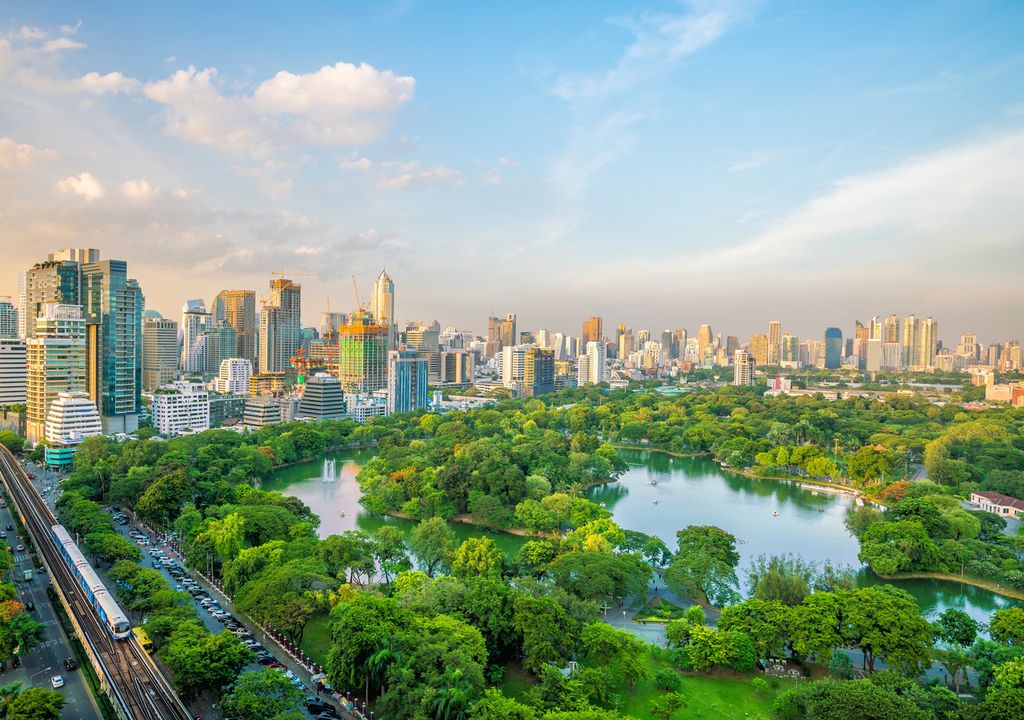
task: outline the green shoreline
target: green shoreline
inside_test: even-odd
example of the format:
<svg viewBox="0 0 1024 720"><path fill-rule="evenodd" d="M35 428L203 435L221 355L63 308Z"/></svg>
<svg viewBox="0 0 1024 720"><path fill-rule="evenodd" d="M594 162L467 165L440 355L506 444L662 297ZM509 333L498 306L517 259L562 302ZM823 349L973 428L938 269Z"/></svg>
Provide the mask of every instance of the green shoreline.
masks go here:
<svg viewBox="0 0 1024 720"><path fill-rule="evenodd" d="M895 575L882 575L875 572L876 576L884 580L906 580L919 579L948 581L979 588L1010 599L1024 601L1024 591L1006 587L988 580L933 571L917 571L913 572L899 573Z"/></svg>

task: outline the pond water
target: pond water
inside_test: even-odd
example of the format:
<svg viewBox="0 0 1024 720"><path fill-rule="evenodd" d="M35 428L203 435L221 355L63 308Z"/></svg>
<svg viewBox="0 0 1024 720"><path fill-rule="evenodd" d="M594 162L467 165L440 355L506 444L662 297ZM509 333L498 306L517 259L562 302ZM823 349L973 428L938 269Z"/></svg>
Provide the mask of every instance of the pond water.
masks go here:
<svg viewBox="0 0 1024 720"><path fill-rule="evenodd" d="M857 541L845 530L844 517L853 500L842 496L805 489L793 483L753 479L724 471L710 458L677 458L662 453L629 450L621 452L630 469L616 482L591 489L587 496L606 507L620 526L659 536L674 550L676 531L691 524L716 525L734 534L739 541L741 579L751 559L760 554L795 554L808 560L859 567ZM360 467L374 456L374 450L333 452L322 459L280 469L262 487L298 497L321 517L320 536L356 529L370 531L387 523L410 530L414 523L399 519L370 516L359 504L360 491L355 478ZM959 607L979 619L986 619L995 610L1015 602L978 588L943 581L910 580L894 583L914 595L926 616L933 617L947 607ZM516 552L525 539L504 533L489 533L499 547L509 555ZM456 523L453 527L460 540L483 533L482 529ZM858 584L867 585L882 582L865 568L857 573ZM334 482L323 482L325 460L334 460Z"/></svg>

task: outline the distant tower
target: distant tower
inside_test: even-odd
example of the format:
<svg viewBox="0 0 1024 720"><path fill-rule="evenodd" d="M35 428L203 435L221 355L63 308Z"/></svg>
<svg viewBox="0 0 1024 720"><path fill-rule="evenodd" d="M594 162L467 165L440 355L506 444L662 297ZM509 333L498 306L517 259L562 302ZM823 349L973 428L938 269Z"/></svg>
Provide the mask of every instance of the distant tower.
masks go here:
<svg viewBox="0 0 1024 720"><path fill-rule="evenodd" d="M375 323L379 325L386 325L390 326L395 324L394 305L394 283L384 269L374 282L371 300L371 311Z"/></svg>
<svg viewBox="0 0 1024 720"><path fill-rule="evenodd" d="M270 285L270 297L261 309L259 332L259 372L282 372L290 369L290 361L301 346L301 284L282 277L272 281Z"/></svg>

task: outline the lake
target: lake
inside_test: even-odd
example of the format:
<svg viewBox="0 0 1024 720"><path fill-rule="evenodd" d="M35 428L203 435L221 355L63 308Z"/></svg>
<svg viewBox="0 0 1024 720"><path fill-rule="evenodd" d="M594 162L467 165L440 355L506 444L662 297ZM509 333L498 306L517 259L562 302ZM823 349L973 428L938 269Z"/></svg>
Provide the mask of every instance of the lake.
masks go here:
<svg viewBox="0 0 1024 720"><path fill-rule="evenodd" d="M622 527L659 536L674 550L676 531L688 525L716 525L734 534L739 542L741 580L751 559L760 554L795 554L812 561L862 567L857 559L858 543L844 527L845 514L854 501L846 497L805 489L794 483L749 478L723 470L710 458L679 458L651 451L625 450L621 453L630 468L618 481L589 490L587 497L611 510L613 519ZM359 504L360 491L355 478L361 466L375 455L373 449L330 453L323 458L335 461L336 482L322 482L324 459L280 469L262 487L296 496L321 517L321 537L353 529L370 531L387 523L411 530L412 521L370 516ZM914 595L926 616L933 617L947 607L957 607L984 621L994 610L1017 603L979 588L944 581L909 580L893 583ZM488 533L505 553L514 554L525 539L504 533ZM482 529L456 523L453 527L460 540L483 533ZM866 585L882 582L865 568L857 573L858 584Z"/></svg>

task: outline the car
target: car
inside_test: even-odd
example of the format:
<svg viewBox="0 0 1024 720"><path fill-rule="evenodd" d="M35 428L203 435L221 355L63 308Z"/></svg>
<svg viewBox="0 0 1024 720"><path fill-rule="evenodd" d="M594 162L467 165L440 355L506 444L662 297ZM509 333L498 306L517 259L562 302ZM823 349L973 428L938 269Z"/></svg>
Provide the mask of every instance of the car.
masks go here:
<svg viewBox="0 0 1024 720"><path fill-rule="evenodd" d="M51 686L55 689L61 688L65 685L65 681L62 675L55 675L50 678Z"/></svg>
<svg viewBox="0 0 1024 720"><path fill-rule="evenodd" d="M231 630L232 634L239 638L252 637L251 633L247 629L243 628L239 628Z"/></svg>
<svg viewBox="0 0 1024 720"><path fill-rule="evenodd" d="M64 660L63 663L64 666L67 671L72 671L78 668L78 662L73 658L69 657Z"/></svg>
<svg viewBox="0 0 1024 720"><path fill-rule="evenodd" d="M317 720L334 720L339 717L336 711L330 706L326 706L327 709L316 716Z"/></svg>
<svg viewBox="0 0 1024 720"><path fill-rule="evenodd" d="M6 530L9 531L13 531L14 528L13 527L11 524L7 524L6 526Z"/></svg>
<svg viewBox="0 0 1024 720"><path fill-rule="evenodd" d="M25 609L30 612L34 611L36 606L35 607L35 603L31 600L29 600L25 602Z"/></svg>
<svg viewBox="0 0 1024 720"><path fill-rule="evenodd" d="M318 714L327 710L328 705L319 699L311 696L306 698L305 704L307 711L311 714Z"/></svg>
<svg viewBox="0 0 1024 720"><path fill-rule="evenodd" d="M24 550L24 545L19 543L16 547L16 551L19 552L25 551Z"/></svg>
<svg viewBox="0 0 1024 720"><path fill-rule="evenodd" d="M174 590L178 592L183 592L184 588L181 584L177 584L176 586L175 584Z"/></svg>
<svg viewBox="0 0 1024 720"><path fill-rule="evenodd" d="M260 655L256 658L258 663L263 666L271 666L278 661L271 655Z"/></svg>

